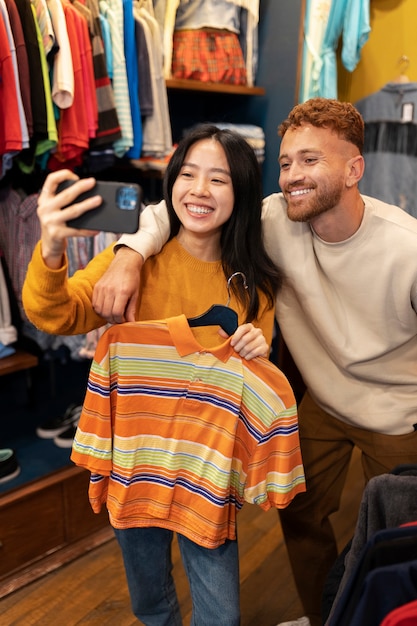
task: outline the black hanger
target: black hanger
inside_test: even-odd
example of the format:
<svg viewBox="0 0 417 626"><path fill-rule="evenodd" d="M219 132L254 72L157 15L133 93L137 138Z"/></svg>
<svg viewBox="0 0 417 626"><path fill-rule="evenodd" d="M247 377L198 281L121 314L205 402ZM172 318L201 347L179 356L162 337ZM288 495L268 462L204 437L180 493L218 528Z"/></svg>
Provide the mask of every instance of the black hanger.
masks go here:
<svg viewBox="0 0 417 626"><path fill-rule="evenodd" d="M230 297L230 283L232 279L238 275L242 276L245 289L247 289L246 278L242 272L236 272L230 276L227 282L228 296L228 300L226 305L222 305L216 304L211 306L205 313L187 320L190 327L196 327L218 325L230 336L235 332L238 326L238 316L236 312L229 307Z"/></svg>

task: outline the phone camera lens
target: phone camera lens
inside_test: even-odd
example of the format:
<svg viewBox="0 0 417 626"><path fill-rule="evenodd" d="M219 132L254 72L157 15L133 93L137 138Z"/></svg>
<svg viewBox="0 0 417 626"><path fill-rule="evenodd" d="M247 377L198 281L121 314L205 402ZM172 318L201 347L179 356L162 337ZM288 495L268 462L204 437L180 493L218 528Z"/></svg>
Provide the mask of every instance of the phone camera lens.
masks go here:
<svg viewBox="0 0 417 626"><path fill-rule="evenodd" d="M122 210L134 210L137 205L138 197L137 188L130 186L126 186L118 188L116 196L116 203L118 208Z"/></svg>

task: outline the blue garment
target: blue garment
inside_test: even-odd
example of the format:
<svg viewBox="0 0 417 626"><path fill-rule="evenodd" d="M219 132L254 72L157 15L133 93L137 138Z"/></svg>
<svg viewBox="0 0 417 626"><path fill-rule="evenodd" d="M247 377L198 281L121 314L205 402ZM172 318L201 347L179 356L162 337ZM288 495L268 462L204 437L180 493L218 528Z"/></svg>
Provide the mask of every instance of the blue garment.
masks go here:
<svg viewBox="0 0 417 626"><path fill-rule="evenodd" d="M139 84L138 57L136 45L135 20L133 14L133 0L123 0L124 36L124 46L129 95L133 132L133 144L126 154L127 157L137 160L140 156L142 148L142 127L141 114L139 102Z"/></svg>
<svg viewBox="0 0 417 626"><path fill-rule="evenodd" d="M407 525L392 528L382 529L373 534L364 546L340 596L332 609L332 617L326 622L326 626L352 626L352 617L356 610L364 588L368 574L379 567L384 567L406 563L415 559L417 546L417 525Z"/></svg>
<svg viewBox="0 0 417 626"><path fill-rule="evenodd" d="M371 571L366 578L363 588L363 592L350 622L349 626L379 626L384 618L394 609L416 599L417 595L417 560L405 563L377 568Z"/></svg>
<svg viewBox="0 0 417 626"><path fill-rule="evenodd" d="M171 548L173 533L166 528L143 528L113 529L122 551L133 613L148 626L183 626L172 574ZM205 548L191 541L182 535L177 534L178 542L183 563L190 586L193 605L193 612L190 626L211 626L215 625L230 626L239 626L240 620L239 595L239 567L237 542L228 540L216 549Z"/></svg>
<svg viewBox="0 0 417 626"><path fill-rule="evenodd" d="M16 352L15 348L9 345L4 345L1 341L0 344L0 359L11 355L15 353Z"/></svg>
<svg viewBox="0 0 417 626"><path fill-rule="evenodd" d="M340 37L343 36L342 52L341 56L344 67L349 71L354 70L360 58L360 53L369 36L370 30L370 21L369 10L370 0L332 0L330 12L320 54L321 69L317 96L337 99L337 68L336 51Z"/></svg>

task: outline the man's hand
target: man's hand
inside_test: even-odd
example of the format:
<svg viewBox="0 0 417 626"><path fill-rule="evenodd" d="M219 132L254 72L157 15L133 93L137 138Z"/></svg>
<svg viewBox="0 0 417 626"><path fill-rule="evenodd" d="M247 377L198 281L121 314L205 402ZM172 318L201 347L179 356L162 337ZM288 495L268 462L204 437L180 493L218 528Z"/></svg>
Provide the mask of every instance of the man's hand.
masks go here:
<svg viewBox="0 0 417 626"><path fill-rule="evenodd" d="M238 327L231 340L231 344L239 355L246 360L250 360L256 357L261 356L268 357L269 352L269 348L261 329L254 326L249 322Z"/></svg>
<svg viewBox="0 0 417 626"><path fill-rule="evenodd" d="M95 312L104 318L110 323L120 323L128 321L132 322L136 320L136 309L139 289L141 268L144 262L142 255L127 247L123 246L118 249L112 262L108 269L96 284L93 291L92 304Z"/></svg>

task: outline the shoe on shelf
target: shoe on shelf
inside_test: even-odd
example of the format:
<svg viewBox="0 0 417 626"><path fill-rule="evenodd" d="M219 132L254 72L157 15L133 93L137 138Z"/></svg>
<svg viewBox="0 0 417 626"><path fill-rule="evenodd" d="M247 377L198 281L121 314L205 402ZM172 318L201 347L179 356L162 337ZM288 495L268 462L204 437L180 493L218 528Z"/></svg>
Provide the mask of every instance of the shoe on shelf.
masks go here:
<svg viewBox="0 0 417 626"><path fill-rule="evenodd" d="M17 457L15 453L12 449L7 448L5 449L0 449L0 483L4 483L13 479L20 474L20 467L18 463Z"/></svg>
<svg viewBox="0 0 417 626"><path fill-rule="evenodd" d="M277 626L311 626L309 618L305 616L302 617L297 619L279 623Z"/></svg>
<svg viewBox="0 0 417 626"><path fill-rule="evenodd" d="M46 421L36 429L36 433L40 438L47 439L53 439L78 422L82 407L82 405L70 404L63 415Z"/></svg>
<svg viewBox="0 0 417 626"><path fill-rule="evenodd" d="M75 423L69 427L54 438L54 442L58 447L65 448L71 448L72 446L73 440L75 436L77 428L77 423Z"/></svg>

